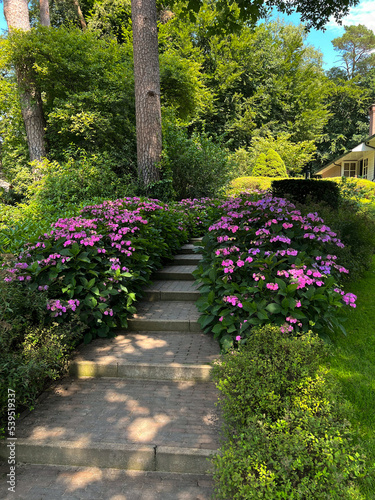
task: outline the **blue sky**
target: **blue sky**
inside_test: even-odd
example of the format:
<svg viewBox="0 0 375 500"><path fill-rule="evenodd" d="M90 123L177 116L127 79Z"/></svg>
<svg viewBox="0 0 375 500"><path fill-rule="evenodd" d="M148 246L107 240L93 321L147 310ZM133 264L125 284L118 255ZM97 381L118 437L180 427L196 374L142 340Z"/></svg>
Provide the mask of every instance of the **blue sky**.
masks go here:
<svg viewBox="0 0 375 500"><path fill-rule="evenodd" d="M323 53L324 69L328 69L339 64L338 59L338 55L333 49L331 41L333 39L341 36L344 32L343 26L340 26L332 20L326 26L326 30L324 31L311 30L306 42L318 49ZM362 0L357 6L351 9L349 15L342 19L342 25L356 25L360 24L364 25L375 32L375 0ZM298 15L295 14L291 16L279 16L287 21L297 25L300 23L300 19Z"/></svg>
<svg viewBox="0 0 375 500"><path fill-rule="evenodd" d="M344 34L344 28L331 21L326 27L326 31L311 30L306 42L318 49L323 53L324 69L328 69L333 66L338 65L337 55L333 49L331 40ZM343 25L353 25L362 24L375 32L375 0L361 0L357 7L352 8L348 16L343 19ZM295 14L291 16L280 16L288 22L299 25L300 21L299 16ZM3 13L3 5L0 3L0 31L6 29L6 24Z"/></svg>

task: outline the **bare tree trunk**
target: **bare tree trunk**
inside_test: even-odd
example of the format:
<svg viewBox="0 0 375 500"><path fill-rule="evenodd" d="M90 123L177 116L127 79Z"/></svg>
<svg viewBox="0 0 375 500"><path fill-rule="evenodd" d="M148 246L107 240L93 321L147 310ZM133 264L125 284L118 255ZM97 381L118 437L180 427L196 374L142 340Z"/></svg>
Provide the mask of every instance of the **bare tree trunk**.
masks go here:
<svg viewBox="0 0 375 500"><path fill-rule="evenodd" d="M76 9L79 20L83 31L84 31L87 29L87 25L85 20L81 9L78 0L73 0L74 5Z"/></svg>
<svg viewBox="0 0 375 500"><path fill-rule="evenodd" d="M155 0L131 0L133 35L134 70L135 88L136 120L137 142L138 175L142 184L146 186L151 183L159 180L159 172L155 165L160 161L162 149L161 111L160 100L160 80L157 25L157 16Z"/></svg>
<svg viewBox="0 0 375 500"><path fill-rule="evenodd" d="M4 0L4 15L7 22L8 28L10 32L12 28L19 29L26 31L30 30L30 26L28 6L28 0Z"/></svg>
<svg viewBox="0 0 375 500"><path fill-rule="evenodd" d="M20 95L21 109L26 131L30 161L39 160L46 155L45 142L45 123L40 93L35 87L29 76L30 68L20 66L19 64L16 68L17 82ZM4 0L4 13L10 33L14 29L20 29L24 31L30 31L30 27L28 7L28 0Z"/></svg>
<svg viewBox="0 0 375 500"><path fill-rule="evenodd" d="M39 161L46 156L45 139L45 127L46 125L44 116L41 96L39 91L35 89L33 83L27 81L27 76L23 75L19 68L16 69L18 86L20 94L21 107L22 115L25 126L27 138L30 161L38 160Z"/></svg>
<svg viewBox="0 0 375 500"><path fill-rule="evenodd" d="M40 10L40 19L41 25L49 27L50 25L49 3L49 0L39 0Z"/></svg>

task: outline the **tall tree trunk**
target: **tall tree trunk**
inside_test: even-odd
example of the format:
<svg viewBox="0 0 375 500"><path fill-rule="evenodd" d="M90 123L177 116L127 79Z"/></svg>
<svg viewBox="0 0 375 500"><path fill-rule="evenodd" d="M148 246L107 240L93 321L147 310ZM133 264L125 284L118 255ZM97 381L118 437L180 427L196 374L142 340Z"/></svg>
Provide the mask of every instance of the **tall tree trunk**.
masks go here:
<svg viewBox="0 0 375 500"><path fill-rule="evenodd" d="M160 160L162 149L161 111L160 100L160 80L157 25L157 16L155 0L131 0L133 40L136 118L138 173L141 183L145 186L160 179L156 165Z"/></svg>
<svg viewBox="0 0 375 500"><path fill-rule="evenodd" d="M4 0L4 15L7 22L8 28L10 32L12 28L16 29L20 29L26 31L30 30L30 26L28 6L28 0Z"/></svg>
<svg viewBox="0 0 375 500"><path fill-rule="evenodd" d="M40 10L40 19L41 25L49 27L50 25L49 3L49 0L39 0Z"/></svg>
<svg viewBox="0 0 375 500"><path fill-rule="evenodd" d="M46 155L45 142L45 123L40 93L36 88L29 76L31 68L25 67L18 65L16 69L17 80L21 103L21 109L26 131L30 161L39 160ZM30 31L30 27L28 5L28 0L4 0L4 13L10 33L14 29L19 29L25 31Z"/></svg>
<svg viewBox="0 0 375 500"><path fill-rule="evenodd" d="M79 20L83 31L84 31L87 29L87 25L85 20L81 9L78 0L73 0L73 3L76 9Z"/></svg>

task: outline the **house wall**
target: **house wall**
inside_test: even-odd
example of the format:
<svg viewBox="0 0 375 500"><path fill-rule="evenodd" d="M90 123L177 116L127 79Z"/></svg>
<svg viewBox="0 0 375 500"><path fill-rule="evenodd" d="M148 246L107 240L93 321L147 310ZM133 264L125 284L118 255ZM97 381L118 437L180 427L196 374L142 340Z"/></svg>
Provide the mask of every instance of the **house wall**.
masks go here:
<svg viewBox="0 0 375 500"><path fill-rule="evenodd" d="M363 156L363 160L367 158L368 160L368 172L367 179L371 181L375 178L375 150L367 153ZM343 165L344 161L340 161L340 165L334 165L328 170L321 174L322 178L340 177L344 174L344 170ZM354 160L347 160L350 161L356 161ZM360 163L358 161L357 165Z"/></svg>
<svg viewBox="0 0 375 500"><path fill-rule="evenodd" d="M335 166L332 167L332 168L321 174L322 178L339 177L341 176L341 166L339 165Z"/></svg>
<svg viewBox="0 0 375 500"><path fill-rule="evenodd" d="M371 181L375 178L375 150L368 154L369 162L368 176L367 179Z"/></svg>

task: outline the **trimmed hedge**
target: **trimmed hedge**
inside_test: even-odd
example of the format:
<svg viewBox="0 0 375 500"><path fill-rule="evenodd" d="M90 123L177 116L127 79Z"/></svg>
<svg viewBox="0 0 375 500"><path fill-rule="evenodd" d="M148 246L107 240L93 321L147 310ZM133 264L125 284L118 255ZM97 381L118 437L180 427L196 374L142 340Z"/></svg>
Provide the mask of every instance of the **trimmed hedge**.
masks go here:
<svg viewBox="0 0 375 500"><path fill-rule="evenodd" d="M276 180L272 181L272 192L273 196L287 199L293 202L306 203L307 201L324 202L331 206L332 208L337 209L340 203L340 189L335 182L310 179L284 179L282 180Z"/></svg>
<svg viewBox="0 0 375 500"><path fill-rule="evenodd" d="M213 458L216 499L237 500L265 499L311 500L358 499L363 498L355 488L355 479L364 475L364 460L352 444L353 434L346 419L348 411L345 405L329 382L326 373L319 369L325 350L322 342L314 333L309 332L297 338L292 338L275 326L268 325L260 329L253 330L252 335L238 351L227 352L214 367L213 373L216 384L221 393L220 404L224 419L223 436L225 440L218 454Z"/></svg>

